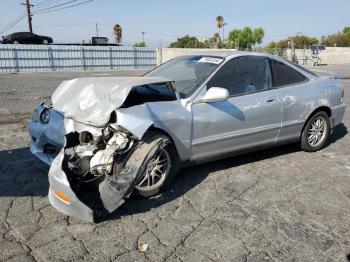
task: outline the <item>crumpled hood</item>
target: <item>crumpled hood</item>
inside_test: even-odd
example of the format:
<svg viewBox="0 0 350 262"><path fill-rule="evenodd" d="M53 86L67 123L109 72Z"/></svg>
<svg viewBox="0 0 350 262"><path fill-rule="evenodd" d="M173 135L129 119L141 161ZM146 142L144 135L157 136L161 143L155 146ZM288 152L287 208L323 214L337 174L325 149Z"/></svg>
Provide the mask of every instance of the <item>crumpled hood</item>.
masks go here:
<svg viewBox="0 0 350 262"><path fill-rule="evenodd" d="M161 77L86 77L84 78L78 78L62 82L55 91L52 96L52 102L54 109L63 114L67 118L72 118L73 120L95 126L101 126L105 124L109 121L111 112L122 105L132 88L141 85L156 83L171 82L169 79Z"/></svg>

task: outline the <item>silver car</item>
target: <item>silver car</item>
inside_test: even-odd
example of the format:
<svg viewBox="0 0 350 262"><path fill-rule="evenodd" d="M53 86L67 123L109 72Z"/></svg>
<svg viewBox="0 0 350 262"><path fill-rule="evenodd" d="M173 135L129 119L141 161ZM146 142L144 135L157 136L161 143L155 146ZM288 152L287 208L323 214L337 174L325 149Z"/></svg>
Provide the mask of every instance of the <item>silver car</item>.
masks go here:
<svg viewBox="0 0 350 262"><path fill-rule="evenodd" d="M52 105L41 103L33 113L29 129L32 139L31 152L51 166L49 173L49 199L52 205L63 213L85 220L92 221L114 211L132 194L148 197L155 195L168 186L180 168L186 165L210 160L274 145L299 141L302 150L313 152L323 147L333 127L341 122L345 111L344 92L341 82L334 74L319 76L306 69L275 56L265 54L233 52L209 53L175 58L141 77L94 77L80 78L62 82L52 95Z"/></svg>

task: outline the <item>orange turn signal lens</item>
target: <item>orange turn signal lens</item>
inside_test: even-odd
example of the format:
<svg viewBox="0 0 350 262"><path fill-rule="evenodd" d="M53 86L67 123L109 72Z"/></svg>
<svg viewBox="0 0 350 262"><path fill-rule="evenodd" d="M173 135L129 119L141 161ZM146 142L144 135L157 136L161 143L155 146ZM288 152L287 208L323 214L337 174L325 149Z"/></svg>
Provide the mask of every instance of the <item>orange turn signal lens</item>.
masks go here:
<svg viewBox="0 0 350 262"><path fill-rule="evenodd" d="M69 196L62 193L56 190L54 190L55 195L62 200L69 203L70 202L70 198Z"/></svg>

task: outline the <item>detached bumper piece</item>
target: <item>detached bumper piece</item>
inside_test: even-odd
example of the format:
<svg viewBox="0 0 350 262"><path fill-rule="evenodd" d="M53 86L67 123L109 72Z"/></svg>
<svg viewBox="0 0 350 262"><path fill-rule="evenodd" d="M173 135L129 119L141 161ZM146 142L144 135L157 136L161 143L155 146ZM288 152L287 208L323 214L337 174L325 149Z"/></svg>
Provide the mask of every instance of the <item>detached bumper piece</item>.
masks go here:
<svg viewBox="0 0 350 262"><path fill-rule="evenodd" d="M157 145L162 143L158 140L148 144L148 143L135 142L124 134L118 132L110 135L107 141L103 139L96 143L82 145L79 141L79 133L69 133L66 137L66 144L52 163L49 173L50 190L49 191L49 201L56 209L65 214L85 221L96 222L103 217L111 213L124 203L125 199L129 197L138 181L145 170L147 161L157 150Z"/></svg>

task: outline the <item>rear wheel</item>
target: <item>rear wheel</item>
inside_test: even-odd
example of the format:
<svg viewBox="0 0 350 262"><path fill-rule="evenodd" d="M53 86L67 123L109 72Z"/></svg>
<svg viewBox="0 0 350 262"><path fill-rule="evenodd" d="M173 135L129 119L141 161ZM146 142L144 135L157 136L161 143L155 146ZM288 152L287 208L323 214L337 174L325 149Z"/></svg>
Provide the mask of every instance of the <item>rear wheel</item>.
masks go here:
<svg viewBox="0 0 350 262"><path fill-rule="evenodd" d="M156 195L167 188L170 184L178 171L178 160L177 153L174 146L168 137L160 134L154 134L145 139L147 143L151 143L156 140L161 140L161 142L155 145L156 148L151 149L152 154L147 157L145 166L146 166L145 170L136 183L135 189L135 193L143 197L150 197Z"/></svg>
<svg viewBox="0 0 350 262"><path fill-rule="evenodd" d="M313 152L317 151L323 147L330 133L330 123L329 118L326 112L320 111L315 114L309 119L304 128L301 137L301 146L302 150L309 152Z"/></svg>

